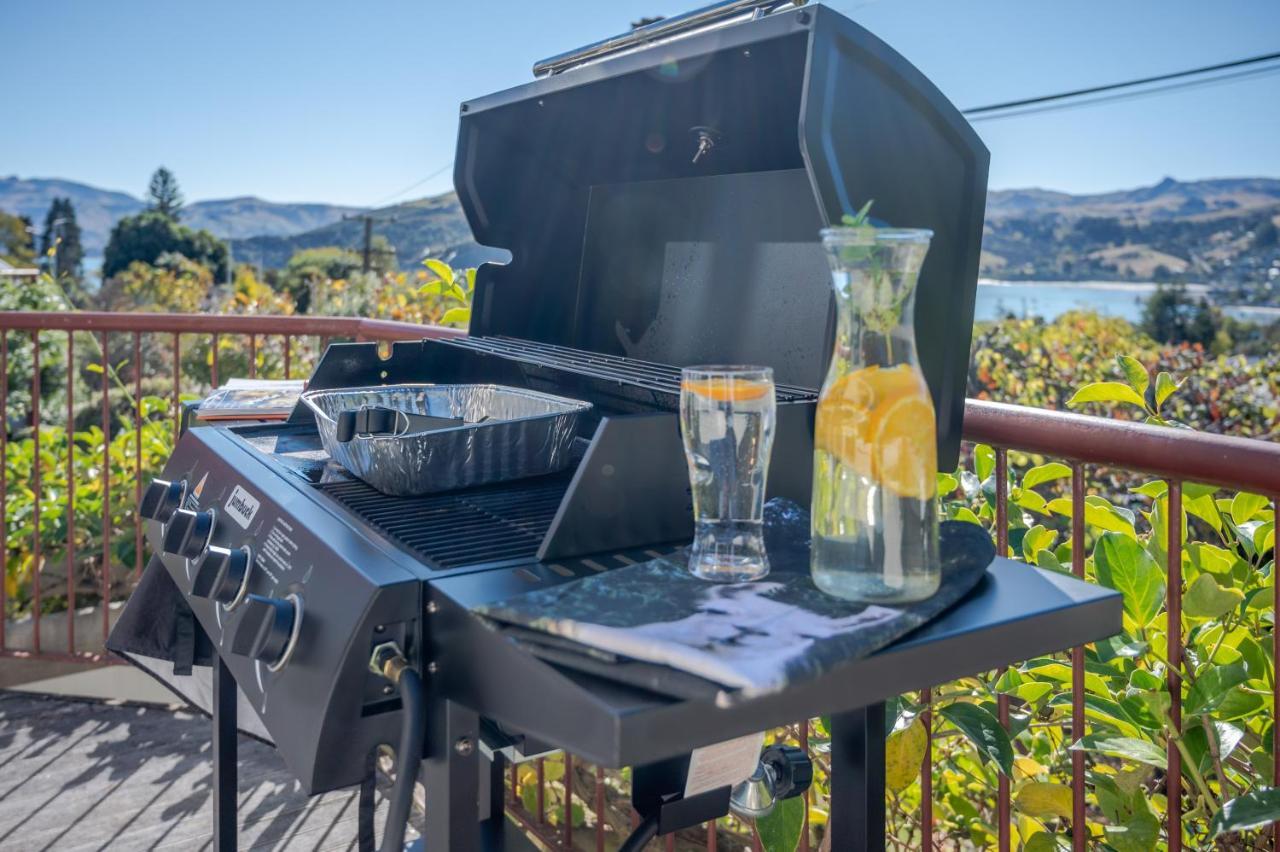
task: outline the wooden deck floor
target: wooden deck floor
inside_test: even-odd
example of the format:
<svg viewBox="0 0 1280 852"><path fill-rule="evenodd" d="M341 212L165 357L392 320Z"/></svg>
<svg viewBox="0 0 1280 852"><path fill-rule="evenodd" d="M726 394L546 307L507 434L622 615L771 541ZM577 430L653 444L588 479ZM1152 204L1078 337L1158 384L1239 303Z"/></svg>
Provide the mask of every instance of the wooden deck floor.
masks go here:
<svg viewBox="0 0 1280 852"><path fill-rule="evenodd" d="M210 728L207 718L157 708L0 692L0 850L74 850L211 849L211 770L208 757ZM353 790L306 798L271 748L242 737L240 744L240 849L343 850L355 848L357 798Z"/></svg>

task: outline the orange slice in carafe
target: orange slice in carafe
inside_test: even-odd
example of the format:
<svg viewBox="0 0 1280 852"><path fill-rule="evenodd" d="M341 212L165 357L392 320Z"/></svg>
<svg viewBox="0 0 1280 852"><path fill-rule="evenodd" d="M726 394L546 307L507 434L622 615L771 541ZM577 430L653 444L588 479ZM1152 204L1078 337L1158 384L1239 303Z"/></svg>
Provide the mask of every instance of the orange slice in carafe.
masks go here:
<svg viewBox="0 0 1280 852"><path fill-rule="evenodd" d="M819 403L815 433L815 447L828 453L861 476L880 482L899 495L924 499L933 495L936 455L934 414L927 388L909 364L889 368L867 367L840 378L827 389Z"/></svg>

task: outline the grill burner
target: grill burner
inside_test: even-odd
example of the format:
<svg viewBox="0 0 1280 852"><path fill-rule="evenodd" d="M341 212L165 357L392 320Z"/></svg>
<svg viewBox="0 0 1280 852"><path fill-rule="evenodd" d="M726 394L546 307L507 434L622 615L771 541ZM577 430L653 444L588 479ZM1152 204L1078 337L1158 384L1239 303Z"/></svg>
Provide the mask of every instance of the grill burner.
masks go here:
<svg viewBox="0 0 1280 852"><path fill-rule="evenodd" d="M357 480L318 484L317 488L346 507L370 525L408 549L434 571L509 561L527 561L534 558L568 487L571 472L541 478L459 492L413 497L390 497Z"/></svg>

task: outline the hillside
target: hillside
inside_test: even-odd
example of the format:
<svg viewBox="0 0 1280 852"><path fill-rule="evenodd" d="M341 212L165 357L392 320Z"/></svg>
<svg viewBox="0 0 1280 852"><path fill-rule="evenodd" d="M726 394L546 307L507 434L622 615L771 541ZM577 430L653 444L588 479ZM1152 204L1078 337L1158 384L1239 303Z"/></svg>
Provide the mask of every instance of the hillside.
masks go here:
<svg viewBox="0 0 1280 852"><path fill-rule="evenodd" d="M1240 302L1280 304L1280 265L1280 247L1276 247L1275 224L1280 222L1280 178L1229 178L1183 182L1168 178L1152 186L1079 196L1040 188L991 191L989 195L980 274L989 277L1036 280L1188 280L1208 283ZM270 268L281 267L298 249L332 245L360 248L363 222L341 218L359 209L323 204L285 204L243 197L191 203L185 208L183 222L232 239L235 258ZM492 255L474 243L453 192L375 210L375 232L390 241L403 268L413 267L426 255L445 257L459 265L472 265ZM39 225L53 196L69 196L75 204L87 253L99 254L115 219L143 210L143 202L133 196L63 180L0 178L0 210L27 214Z"/></svg>
<svg viewBox="0 0 1280 852"><path fill-rule="evenodd" d="M1280 260L1275 227L1280 223L1280 180L1257 178L1227 179L1181 182L1167 178L1154 186L1101 194L1076 196L1040 190L1010 190L989 192L981 272L988 277L1037 280L1186 280L1206 283L1233 301L1258 304L1278 304L1280 296Z"/></svg>
<svg viewBox="0 0 1280 852"><path fill-rule="evenodd" d="M386 238L394 248L399 265L406 268L416 266L426 256L447 258L456 265L473 265L493 255L472 242L470 230L454 192L371 211L375 218L374 233ZM358 220L340 220L303 233L289 236L265 236L236 241L234 248L236 258L266 267L281 267L299 249L326 246L344 246L359 249L363 240L363 222Z"/></svg>
<svg viewBox="0 0 1280 852"><path fill-rule="evenodd" d="M120 218L138 213L146 207L144 200L123 192L106 190L69 180L9 177L0 179L0 211L29 216L37 228L42 228L45 216L54 197L69 197L75 209L85 251L90 255L100 255L115 222ZM252 197L193 202L183 208L183 222L191 227L209 230L219 237L237 239L261 235L285 236L304 232L338 221L344 213L359 212L358 208L321 204L272 202Z"/></svg>

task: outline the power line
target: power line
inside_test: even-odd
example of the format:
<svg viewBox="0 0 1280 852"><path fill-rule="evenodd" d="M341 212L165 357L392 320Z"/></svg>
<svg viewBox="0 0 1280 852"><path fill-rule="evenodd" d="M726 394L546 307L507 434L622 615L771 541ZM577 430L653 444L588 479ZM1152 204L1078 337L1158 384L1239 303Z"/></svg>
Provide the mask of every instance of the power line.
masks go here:
<svg viewBox="0 0 1280 852"><path fill-rule="evenodd" d="M401 190L375 202L370 207L376 207L385 204L389 201L396 199L419 187L443 173L453 166L453 161L450 162L410 185Z"/></svg>
<svg viewBox="0 0 1280 852"><path fill-rule="evenodd" d="M1227 83L1237 82L1242 80L1259 78L1280 72L1280 65L1270 67L1256 68L1198 80L1189 80L1158 87L1129 92L1120 92L1115 94L1064 103L1050 102L1026 109L1017 109L999 113L971 116L970 121L974 123L1020 117L1049 112L1066 110L1138 99L1144 97Z"/></svg>
<svg viewBox="0 0 1280 852"><path fill-rule="evenodd" d="M963 111L967 116L974 116L1052 102L1138 86L1164 82L1209 73L1280 60L1280 52L1265 54L1186 70L1064 92L970 108ZM1158 89L1146 90L1154 93Z"/></svg>
<svg viewBox="0 0 1280 852"><path fill-rule="evenodd" d="M1280 52L1274 52L1185 70L1063 92L969 108L961 111L974 122L1003 119L1123 101L1188 89L1255 78L1280 72L1280 65L1252 68L1248 67L1280 60ZM450 169L455 164L451 161L401 190L375 202L371 207L383 205L412 191ZM1247 70L1200 79L1185 78L1242 68ZM1086 96L1103 94L1108 92L1118 92L1110 96L1086 98ZM1129 92L1121 91L1140 86L1150 87Z"/></svg>

